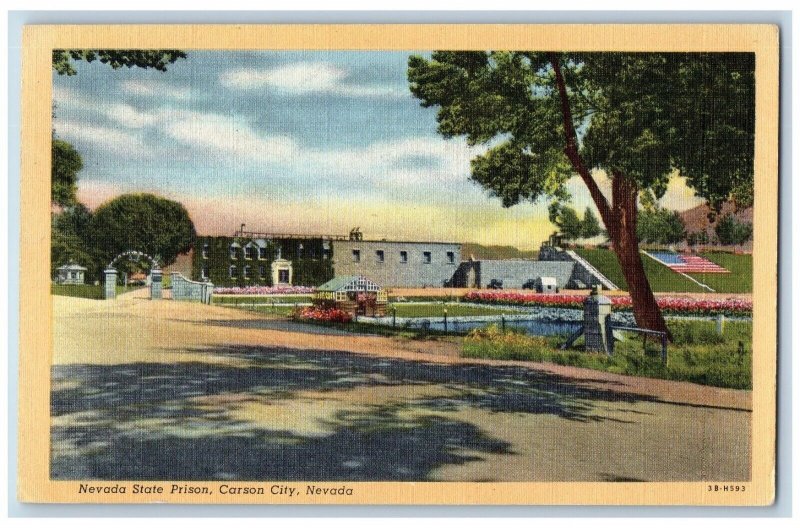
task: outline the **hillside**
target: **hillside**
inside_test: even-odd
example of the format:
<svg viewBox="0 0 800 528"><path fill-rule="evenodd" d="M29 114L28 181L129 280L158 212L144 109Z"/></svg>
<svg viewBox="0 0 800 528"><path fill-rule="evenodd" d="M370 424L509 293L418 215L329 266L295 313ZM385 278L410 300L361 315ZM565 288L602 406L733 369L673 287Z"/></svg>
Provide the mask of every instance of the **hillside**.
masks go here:
<svg viewBox="0 0 800 528"><path fill-rule="evenodd" d="M692 233L704 231L710 236L715 236L715 231L716 221L711 223L708 217L712 210L708 205L702 204L693 208L687 210L680 213L681 219L683 220L687 233ZM753 207L747 208L737 211L734 202L725 202L722 207L720 213L716 215L716 220L728 214L732 214L740 221L752 223L753 219ZM740 248L748 251L752 251L752 241L750 241Z"/></svg>
<svg viewBox="0 0 800 528"><path fill-rule="evenodd" d="M723 266L731 272L730 274L689 274L695 279L710 286L718 293L748 293L752 291L752 257L748 255L737 255L726 253L705 252L700 255ZM690 292L701 293L707 291L685 277L650 258L643 256L642 260L648 280L654 292L666 292L685 293ZM588 249L578 248L574 250L622 289L627 289L627 284L616 256L612 251L604 249Z"/></svg>
<svg viewBox="0 0 800 528"><path fill-rule="evenodd" d="M538 256L538 251L534 250L523 251L513 246L493 245L483 245L475 243L463 243L461 252L462 260L469 260L471 256L476 260L489 260L512 259L536 259Z"/></svg>

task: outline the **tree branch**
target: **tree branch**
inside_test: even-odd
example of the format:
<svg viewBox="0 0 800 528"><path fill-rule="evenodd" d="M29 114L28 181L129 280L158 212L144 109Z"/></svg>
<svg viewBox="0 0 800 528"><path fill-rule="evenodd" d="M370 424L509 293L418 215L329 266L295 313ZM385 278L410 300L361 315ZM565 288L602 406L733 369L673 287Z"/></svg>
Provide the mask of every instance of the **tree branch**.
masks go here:
<svg viewBox="0 0 800 528"><path fill-rule="evenodd" d="M607 229L611 229L614 223L614 219L608 202L579 154L577 136L574 126L572 114L565 83L560 67L560 63L557 53L551 51L550 59L555 75L561 104L561 108L566 144L564 152L576 171L581 177L587 187Z"/></svg>

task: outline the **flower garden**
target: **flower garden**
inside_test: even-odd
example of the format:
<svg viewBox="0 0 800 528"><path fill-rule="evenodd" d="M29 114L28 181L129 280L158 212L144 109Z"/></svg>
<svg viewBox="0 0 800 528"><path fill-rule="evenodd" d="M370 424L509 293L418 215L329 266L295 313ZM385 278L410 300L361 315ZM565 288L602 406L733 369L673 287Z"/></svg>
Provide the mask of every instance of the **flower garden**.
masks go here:
<svg viewBox="0 0 800 528"><path fill-rule="evenodd" d="M743 299L706 300L677 297L658 297L657 302L664 314L671 315L711 316L722 315L743 317L752 315L752 301ZM503 305L535 307L582 309L586 295L554 294L527 294L493 291L495 292L469 292L463 297L463 301L491 305ZM612 311L630 311L632 307L630 296L615 296L610 298L612 302Z"/></svg>
<svg viewBox="0 0 800 528"><path fill-rule="evenodd" d="M213 293L223 295L282 295L305 294L310 294L314 292L314 288L305 286L248 286L246 287L218 287L214 288Z"/></svg>
<svg viewBox="0 0 800 528"><path fill-rule="evenodd" d="M299 308L292 313L292 318L298 320L306 320L323 322L344 323L348 323L352 321L352 314L336 308L320 308L313 306Z"/></svg>

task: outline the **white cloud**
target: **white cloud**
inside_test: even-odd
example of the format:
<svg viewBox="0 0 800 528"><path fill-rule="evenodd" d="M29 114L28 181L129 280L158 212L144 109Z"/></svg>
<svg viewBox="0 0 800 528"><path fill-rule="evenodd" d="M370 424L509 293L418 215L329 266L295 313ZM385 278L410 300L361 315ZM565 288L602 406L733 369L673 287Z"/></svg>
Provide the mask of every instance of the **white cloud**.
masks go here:
<svg viewBox="0 0 800 528"><path fill-rule="evenodd" d="M143 81L145 80L126 80L119 82L119 88L125 93L130 95L149 96L157 96L161 98L167 97L173 99L184 100L189 98L191 94L191 90L189 87L177 86L161 81L153 80Z"/></svg>
<svg viewBox="0 0 800 528"><path fill-rule="evenodd" d="M140 128L156 123L159 117L154 113L144 112L126 104L113 104L108 106L98 106L100 111L109 118L129 128Z"/></svg>
<svg viewBox="0 0 800 528"><path fill-rule="evenodd" d="M465 180L470 175L470 160L483 151L485 147L469 147L463 139L444 140L436 137L414 137L388 141L376 142L361 148L322 150L313 150L302 154L302 159L307 160L310 169L321 177L327 176L341 180L351 179L355 182L362 181L382 186L435 185Z"/></svg>
<svg viewBox="0 0 800 528"><path fill-rule="evenodd" d="M90 143L99 148L111 151L115 153L131 155L140 155L145 152L144 145L139 137L119 129L92 125L67 119L55 119L54 124L55 132L60 137L71 140Z"/></svg>
<svg viewBox="0 0 800 528"><path fill-rule="evenodd" d="M246 121L226 115L188 111L165 111L159 117L159 126L166 135L188 146L198 147L219 155L230 156L233 160L244 158L264 162L289 161L296 153L298 148L293 139L287 136L273 136L261 134L252 128Z"/></svg>
<svg viewBox="0 0 800 528"><path fill-rule="evenodd" d="M245 68L227 71L220 75L220 81L223 86L230 88L243 90L263 88L269 87L286 92L299 94L314 93L331 93L340 95L360 97L400 97L408 95L405 90L401 90L389 85L370 85L347 83L348 72L331 64L323 62L299 62L270 69L259 69Z"/></svg>

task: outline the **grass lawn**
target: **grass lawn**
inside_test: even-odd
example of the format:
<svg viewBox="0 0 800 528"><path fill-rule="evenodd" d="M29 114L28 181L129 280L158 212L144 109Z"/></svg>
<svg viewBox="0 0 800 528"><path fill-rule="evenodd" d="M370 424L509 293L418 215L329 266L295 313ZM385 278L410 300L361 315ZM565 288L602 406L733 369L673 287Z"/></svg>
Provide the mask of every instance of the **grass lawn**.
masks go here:
<svg viewBox="0 0 800 528"><path fill-rule="evenodd" d="M105 298L104 289L104 285L95 285L85 284L77 285L55 284L51 284L51 294L56 295L100 300ZM121 286L117 286L116 290L117 294L120 294L135 290L144 286L127 287Z"/></svg>
<svg viewBox="0 0 800 528"><path fill-rule="evenodd" d="M646 275L654 292L695 292L700 293L708 291L691 281L643 254L642 259ZM588 261L602 273L623 290L627 290L627 285L620 265L614 252L610 250L597 248L598 249L574 249L577 253ZM708 285L714 288L713 284Z"/></svg>
<svg viewBox="0 0 800 528"><path fill-rule="evenodd" d="M712 273L702 274L690 274L691 276L713 288L716 292L723 293L748 293L752 292L752 279L753 275L752 262L752 255L743 255L718 252L707 252L700 255L732 272L728 274L716 274Z"/></svg>
<svg viewBox="0 0 800 528"><path fill-rule="evenodd" d="M562 351L556 348L564 341L564 337L547 337L531 336L511 331L502 332L495 326L472 332L464 339L462 357L527 360L575 366L622 374L693 382L706 385L750 390L752 386L752 322L727 322L723 335L716 334L713 321L670 321L668 325L673 333L674 341L668 347L668 362L664 366L660 360L660 345L653 342L645 350L640 339L628 339L617 343L613 357L603 354L582 352L580 339L573 349Z"/></svg>

